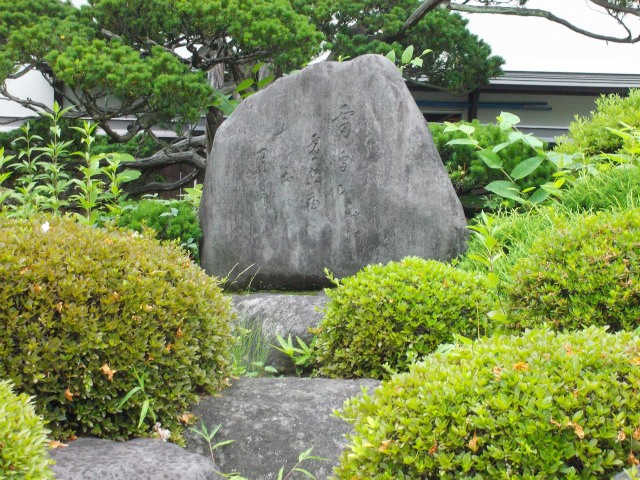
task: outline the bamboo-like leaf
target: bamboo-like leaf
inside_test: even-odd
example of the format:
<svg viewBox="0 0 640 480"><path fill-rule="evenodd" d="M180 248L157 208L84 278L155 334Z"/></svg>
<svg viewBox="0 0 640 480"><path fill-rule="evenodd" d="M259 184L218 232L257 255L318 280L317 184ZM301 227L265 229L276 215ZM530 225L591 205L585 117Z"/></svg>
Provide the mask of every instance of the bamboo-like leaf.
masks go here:
<svg viewBox="0 0 640 480"><path fill-rule="evenodd" d="M136 387L127 393L127 394L120 403L117 408L120 409L136 392L140 390L140 387Z"/></svg>
<svg viewBox="0 0 640 480"><path fill-rule="evenodd" d="M139 421L138 428L140 428L145 418L150 405L149 399L146 399L143 404L142 407Z"/></svg>

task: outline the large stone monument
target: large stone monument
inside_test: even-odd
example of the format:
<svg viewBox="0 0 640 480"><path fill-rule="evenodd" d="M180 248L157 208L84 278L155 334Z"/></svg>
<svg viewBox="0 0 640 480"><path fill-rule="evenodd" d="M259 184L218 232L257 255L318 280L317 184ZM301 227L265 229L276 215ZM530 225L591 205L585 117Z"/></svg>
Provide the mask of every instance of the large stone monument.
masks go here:
<svg viewBox="0 0 640 480"><path fill-rule="evenodd" d="M207 166L200 215L203 237L200 254L202 265L208 273L223 277L233 270L230 279L243 272L233 287L243 288L248 284L261 289L307 290L328 286L323 269L327 268L338 278L353 275L368 264L399 260L408 255L448 261L465 251L467 235L463 210L435 147L427 125L396 67L382 55L365 55L348 62L323 62L308 66L298 73L280 79L265 90L245 99L218 130Z"/></svg>

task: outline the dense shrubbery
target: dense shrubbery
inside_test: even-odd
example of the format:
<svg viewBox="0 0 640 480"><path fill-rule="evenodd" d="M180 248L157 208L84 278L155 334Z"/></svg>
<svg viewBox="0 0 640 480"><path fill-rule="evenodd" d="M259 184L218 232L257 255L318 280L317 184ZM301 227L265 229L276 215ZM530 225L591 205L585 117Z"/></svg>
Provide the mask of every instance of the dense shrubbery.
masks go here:
<svg viewBox="0 0 640 480"><path fill-rule="evenodd" d="M626 168L614 168L600 171L597 175L587 174L581 177L569 188L563 190L560 196L560 202L566 210L581 212L605 210L611 208L627 209L640 205L640 168L630 166Z"/></svg>
<svg viewBox="0 0 640 480"><path fill-rule="evenodd" d="M479 324L484 322L485 313L495 307L494 297L474 276L437 261L428 261L415 257L408 257L400 262L391 262L386 265L370 265L354 276L334 281L337 288L327 291L329 298L324 319L321 323L315 346L316 357L320 363L319 374L334 377L357 377L380 378L389 377L384 364L399 371L406 369L414 352L418 356L433 352L438 345L451 340L454 333L472 337L478 334Z"/></svg>
<svg viewBox="0 0 640 480"><path fill-rule="evenodd" d="M341 417L355 425L355 433L348 436L350 444L335 472L338 479L447 480L514 478L525 480L558 478L575 479L609 478L626 464L635 439L640 437L640 398L636 391L640 376L640 339L631 333L607 334L604 329L592 328L577 332L560 334L547 330L528 331L521 337L499 336L475 342L473 346L431 356L412 366L409 373L399 374L376 389L376 393L346 402Z"/></svg>
<svg viewBox="0 0 640 480"><path fill-rule="evenodd" d="M461 132L444 132L446 125L429 124L436 147L459 196L467 195L474 189L482 188L494 180L504 180L504 175L498 170L489 168L480 158L477 153L478 149L470 145L445 145L451 140L467 137ZM475 128L474 137L482 148L492 147L508 141L508 131L502 131L498 125L483 125L476 120L468 124ZM502 150L497 154L503 162L504 170L510 171L522 161L537 155L534 149L523 143L519 142L513 144ZM518 187L527 188L537 186L551 179L554 172L552 165L545 161L531 174L518 182Z"/></svg>
<svg viewBox="0 0 640 480"><path fill-rule="evenodd" d="M108 230L86 227L65 218L48 216L29 219L3 219L0 230L0 378L11 379L18 391L34 395L38 412L42 414L56 437L65 438L74 432L92 434L107 438L124 438L149 433L137 425L144 397L134 395L121 410L117 408L120 401L137 383L131 370L145 371L145 387L159 421L169 430L180 430L179 415L204 392L212 393L222 386L231 342L229 300L222 295L216 280L209 277L174 246L161 246L157 240L133 236L131 232L114 228Z"/></svg>
<svg viewBox="0 0 640 480"><path fill-rule="evenodd" d="M583 217L581 222L575 222L569 227L556 229L553 234L542 237L531 247L528 257L521 258L513 270L514 283L507 292L511 306L511 316L523 326L535 325L543 321L552 321L560 329L574 329L592 325L609 325L615 330L633 330L639 326L640 308L640 208L627 211L602 212Z"/></svg>
<svg viewBox="0 0 640 480"><path fill-rule="evenodd" d="M185 201L163 201L144 199L138 202L129 202L128 205L132 208L125 208L117 222L118 226L126 227L142 234L144 226L157 231L157 238L164 240L178 240L193 256L195 261L199 262L198 244L202 234L197 213L192 204Z"/></svg>
<svg viewBox="0 0 640 480"><path fill-rule="evenodd" d="M54 477L48 467L49 461L46 456L47 432L44 427L42 419L37 416L30 400L26 394L16 395L12 392L12 385L7 381L0 381L0 477L4 479L28 480L42 480Z"/></svg>
<svg viewBox="0 0 640 480"><path fill-rule="evenodd" d="M621 122L634 127L640 127L640 90L631 89L628 97L621 97L617 94L608 96L602 95L600 99L596 100L596 110L588 117L580 117L576 116L575 121L570 124L568 136L560 137L556 151L570 154L581 153L588 157L598 155L602 152L612 153L618 150L623 144L622 138L609 131L606 127L618 129L622 127Z"/></svg>

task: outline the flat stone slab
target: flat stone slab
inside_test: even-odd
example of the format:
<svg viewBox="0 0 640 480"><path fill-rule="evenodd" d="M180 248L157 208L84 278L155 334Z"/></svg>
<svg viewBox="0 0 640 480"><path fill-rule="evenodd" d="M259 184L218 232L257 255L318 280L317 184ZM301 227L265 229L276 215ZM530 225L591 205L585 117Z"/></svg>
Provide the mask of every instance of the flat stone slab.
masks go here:
<svg viewBox="0 0 640 480"><path fill-rule="evenodd" d="M435 146L427 124L396 66L382 55L363 55L347 62L320 62L306 67L298 73L281 78L264 90L246 98L217 131L207 165L200 209L200 223L203 234L200 255L202 267L212 276L237 278L230 288L243 289L249 285L256 290L313 290L332 286L324 273L325 267L339 279L353 275L369 264L398 261L407 256L447 261L465 252L468 233L463 210Z"/></svg>
<svg viewBox="0 0 640 480"><path fill-rule="evenodd" d="M214 444L228 439L234 442L214 450L215 461L220 471L226 474L237 472L251 480L276 480L281 467L285 466L285 474L297 463L299 454L313 447L312 455L325 458L330 461L309 460L300 465L319 480L327 478L338 464L338 458L347 445L344 435L352 431L351 425L333 416L332 411L341 409L345 400L362 393L361 387L368 387L370 393L381 383L376 380L347 380L285 377L281 378L243 378L233 381L231 387L221 392L221 397L208 397L192 408L192 413L199 417L196 427L203 421L210 432L215 426L222 425L213 440ZM209 449L203 439L192 432L187 430L185 437L188 450L204 455Z"/></svg>
<svg viewBox="0 0 640 480"><path fill-rule="evenodd" d="M276 336L276 332L286 340L290 335L294 346L298 348L297 336L308 345L313 340L313 336L308 329L319 325L324 315L322 311L328 302L328 297L322 290L314 295L294 295L270 293L261 293L245 295L232 295L233 308L237 315L237 319L244 328L258 331L266 345L279 345ZM284 353L274 348L270 348L265 364L273 367L283 374L296 374L295 366L292 360Z"/></svg>
<svg viewBox="0 0 640 480"><path fill-rule="evenodd" d="M49 455L57 464L50 466L57 480L221 480L225 478L217 472L216 468L209 458L189 452L177 445L155 439L141 438L125 442L118 442L94 438L82 438L68 443L68 447L57 448L50 451Z"/></svg>

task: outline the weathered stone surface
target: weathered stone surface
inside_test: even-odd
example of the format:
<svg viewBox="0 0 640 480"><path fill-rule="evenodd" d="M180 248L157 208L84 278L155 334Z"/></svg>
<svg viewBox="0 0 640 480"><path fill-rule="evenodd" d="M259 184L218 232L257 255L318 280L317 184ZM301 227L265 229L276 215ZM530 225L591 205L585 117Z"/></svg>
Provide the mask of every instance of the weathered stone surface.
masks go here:
<svg viewBox="0 0 640 480"><path fill-rule="evenodd" d="M238 319L245 328L259 331L266 344L279 346L276 336L276 332L286 340L291 335L294 346L298 347L297 336L309 345L314 337L307 329L318 326L322 319L324 314L322 310L328 301L327 295L321 291L314 295L291 295L271 293L261 293L245 295L233 295L233 307ZM282 374L295 374L295 366L288 356L275 348L271 348L264 364L274 367Z"/></svg>
<svg viewBox="0 0 640 480"><path fill-rule="evenodd" d="M637 467L632 467L634 468L630 469L634 475L635 476L629 476L629 474L624 471L618 474L614 477L613 476L612 480L632 480L638 478L640 478L640 471L638 471Z"/></svg>
<svg viewBox="0 0 640 480"><path fill-rule="evenodd" d="M330 285L323 272L326 267L338 278L353 275L368 264L398 260L408 255L447 261L465 251L467 235L463 210L441 161L426 123L396 67L381 55L365 55L348 62L323 62L306 67L301 72L278 80L265 90L245 99L219 129L208 161L200 212L202 232L201 264L208 273L224 277L235 267L233 276L251 266L233 286L241 289L250 283L259 289L284 289L313 290Z"/></svg>
<svg viewBox="0 0 640 480"><path fill-rule="evenodd" d="M231 382L232 386L225 390L220 397L206 398L191 410L210 429L221 426L213 441L235 440L234 442L216 449L214 455L217 466L225 474L237 472L252 480L275 480L281 467L287 472L297 463L299 454L314 446L312 454L330 460L326 461L309 460L301 466L320 479L326 478L338 464L338 458L346 446L346 440L343 435L353 430L351 425L331 415L334 410L342 408L345 399L361 394L361 386L369 387L370 393L381 382L374 380L344 380L284 377L275 379L265 378L243 378ZM207 449L206 442L191 431L184 433L188 450L205 455Z"/></svg>
<svg viewBox="0 0 640 480"><path fill-rule="evenodd" d="M175 444L152 439L136 439L126 442L117 442L93 438L83 438L68 443L68 447L51 450L48 455L57 463L51 467L57 480L158 480L162 479L179 480L222 480L226 478L219 474L211 460L206 457L189 452Z"/></svg>

